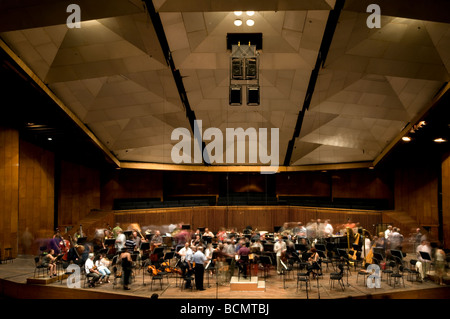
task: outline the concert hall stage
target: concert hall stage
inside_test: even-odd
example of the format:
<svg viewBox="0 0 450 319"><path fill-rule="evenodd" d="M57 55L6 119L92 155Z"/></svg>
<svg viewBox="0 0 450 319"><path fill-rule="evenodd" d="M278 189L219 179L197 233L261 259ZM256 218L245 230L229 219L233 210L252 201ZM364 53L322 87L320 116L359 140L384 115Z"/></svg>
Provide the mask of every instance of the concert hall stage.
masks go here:
<svg viewBox="0 0 450 319"><path fill-rule="evenodd" d="M92 288L83 288L83 281L80 288L67 288L66 280L58 281L44 279L44 284L35 284L29 283L34 276L34 257L21 255L12 262L0 264L0 287L3 294L2 298L37 299L146 299L157 293L159 299L308 299L344 299L450 299L450 286L440 286L431 280L421 283L408 281L405 273L405 287L401 284L394 287L388 284L384 277L381 283L381 288L367 288L364 284L364 278L352 269L348 277L344 276L345 291L343 291L336 282L334 288L330 288L330 279L331 265L328 270L324 267L323 277L318 280L312 280L312 286L307 295L305 291L305 284L297 292L296 269L283 280L283 276L277 275L276 271L272 266L267 277L262 279L263 271L258 272L259 281L264 281L265 287L259 291L236 291L231 288L231 283L216 285L216 280L213 276L208 279L205 272L204 286L206 289L202 291L181 289L180 278L171 277L163 279L162 283L158 280L154 280L152 285L152 277L145 271L137 270L129 291L123 290L119 282L115 287L112 282ZM448 285L450 277L446 277Z"/></svg>

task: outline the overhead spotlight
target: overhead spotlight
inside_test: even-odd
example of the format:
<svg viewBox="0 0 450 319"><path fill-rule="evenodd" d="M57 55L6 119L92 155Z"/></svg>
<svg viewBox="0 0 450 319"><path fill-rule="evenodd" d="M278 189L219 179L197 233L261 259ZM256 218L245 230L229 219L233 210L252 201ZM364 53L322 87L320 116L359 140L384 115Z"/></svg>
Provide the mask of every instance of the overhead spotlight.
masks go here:
<svg viewBox="0 0 450 319"><path fill-rule="evenodd" d="M249 16L253 16L255 12L253 11L248 11L245 13Z"/></svg>
<svg viewBox="0 0 450 319"><path fill-rule="evenodd" d="M439 143L446 142L446 140L442 138L436 138L435 140L434 138L434 142Z"/></svg>
<svg viewBox="0 0 450 319"><path fill-rule="evenodd" d="M49 141L52 141L52 138L50 137L46 139Z"/></svg>
<svg viewBox="0 0 450 319"><path fill-rule="evenodd" d="M241 16L242 15L242 11L234 11L234 14L237 16Z"/></svg>
<svg viewBox="0 0 450 319"><path fill-rule="evenodd" d="M253 26L255 24L254 20L250 19L249 18L246 22L247 25L249 26Z"/></svg>
<svg viewBox="0 0 450 319"><path fill-rule="evenodd" d="M238 19L237 18L234 22L234 25L239 26L243 25L242 24L242 20Z"/></svg>
<svg viewBox="0 0 450 319"><path fill-rule="evenodd" d="M404 141L407 142L411 141L411 138L407 136L406 136L402 137L403 142Z"/></svg>

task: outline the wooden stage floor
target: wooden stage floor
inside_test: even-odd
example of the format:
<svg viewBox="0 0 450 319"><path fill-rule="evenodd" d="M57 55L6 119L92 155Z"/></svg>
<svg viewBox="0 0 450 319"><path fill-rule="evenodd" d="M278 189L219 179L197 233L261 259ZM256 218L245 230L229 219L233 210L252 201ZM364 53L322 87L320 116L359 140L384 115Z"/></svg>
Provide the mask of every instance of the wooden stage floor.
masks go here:
<svg viewBox="0 0 450 319"><path fill-rule="evenodd" d="M182 289L174 276L163 280L162 289L159 281L154 281L151 286L151 277L146 271L143 277L143 270L137 270L129 291L123 290L119 282L114 288L112 283L107 283L91 288L82 288L71 288L67 287L66 280L37 284L26 283L28 279L32 279L34 274L34 260L32 256L20 256L12 262L0 264L0 283L3 294L2 298L13 298L36 299L92 298L93 294L98 299L149 298L156 293L159 299L285 299L339 299L343 298L374 299L450 299L450 286L440 286L431 280L420 283L408 281L405 273L405 287L401 284L394 287L388 284L384 278L381 284L381 288L369 288L364 285L364 278L357 275L353 268L347 279L344 275L345 290L343 292L336 282L333 289L329 282L331 267L328 272L324 266L323 278L319 278L319 290L316 279L312 281L312 288L307 295L304 287L297 292L296 269L283 283L283 277L277 274L274 268L270 269L269 276L265 279L259 277L259 281L264 280L265 287L264 291L234 291L229 283L217 285L214 277L210 277L209 284L205 274L204 291ZM450 278L449 273L445 278L447 283Z"/></svg>

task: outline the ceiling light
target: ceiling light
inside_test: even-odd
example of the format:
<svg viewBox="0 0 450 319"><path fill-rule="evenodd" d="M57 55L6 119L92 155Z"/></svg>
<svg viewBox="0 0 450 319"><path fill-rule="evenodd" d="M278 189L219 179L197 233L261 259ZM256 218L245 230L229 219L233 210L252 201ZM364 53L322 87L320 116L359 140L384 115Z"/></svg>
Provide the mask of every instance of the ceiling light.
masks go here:
<svg viewBox="0 0 450 319"><path fill-rule="evenodd" d="M245 13L249 16L253 16L255 12L253 11L248 11Z"/></svg>
<svg viewBox="0 0 450 319"><path fill-rule="evenodd" d="M253 21L255 20L249 19L246 21L246 24L249 26L253 26L255 22Z"/></svg>
<svg viewBox="0 0 450 319"><path fill-rule="evenodd" d="M52 138L50 137L49 136L48 141L52 141Z"/></svg>
<svg viewBox="0 0 450 319"><path fill-rule="evenodd" d="M241 16L242 15L242 11L234 11L234 14L237 16Z"/></svg>
<svg viewBox="0 0 450 319"><path fill-rule="evenodd" d="M241 26L242 24L242 20L238 19L237 18L234 22L235 25L237 26Z"/></svg>
<svg viewBox="0 0 450 319"><path fill-rule="evenodd" d="M439 143L446 142L446 140L442 138L438 138L433 140L435 141L433 142Z"/></svg>
<svg viewBox="0 0 450 319"><path fill-rule="evenodd" d="M411 141L411 138L407 136L406 136L402 137L403 142L404 141L407 142Z"/></svg>

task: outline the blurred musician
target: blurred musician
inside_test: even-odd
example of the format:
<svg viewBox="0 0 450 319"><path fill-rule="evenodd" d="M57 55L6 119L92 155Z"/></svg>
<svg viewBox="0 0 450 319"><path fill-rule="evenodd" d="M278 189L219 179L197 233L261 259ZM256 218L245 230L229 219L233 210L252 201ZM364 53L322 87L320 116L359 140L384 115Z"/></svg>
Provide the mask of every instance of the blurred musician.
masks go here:
<svg viewBox="0 0 450 319"><path fill-rule="evenodd" d="M240 257L238 261L238 265L240 269L241 272L243 273L244 279L247 278L247 267L243 267L243 265L245 261L240 258L243 256L249 256L250 252L249 243L247 242L238 250L237 255Z"/></svg>
<svg viewBox="0 0 450 319"><path fill-rule="evenodd" d="M311 255L308 259L308 261L311 265L312 264L319 261L319 254L317 252L316 247L315 249L314 247L310 249Z"/></svg>
<svg viewBox="0 0 450 319"><path fill-rule="evenodd" d="M141 245L142 241L145 241L143 240L142 239L140 235L139 237L137 230L134 230L131 235L131 240L135 243L135 247L139 249L139 248Z"/></svg>
<svg viewBox="0 0 450 319"><path fill-rule="evenodd" d="M258 239L251 245L250 249L252 253L260 254L263 250L263 246L260 239Z"/></svg>
<svg viewBox="0 0 450 319"><path fill-rule="evenodd" d="M120 228L120 223L116 223L116 225L112 230L112 231L114 238L118 238L117 237L119 233L119 231L123 231L121 227Z"/></svg>
<svg viewBox="0 0 450 319"><path fill-rule="evenodd" d="M214 238L214 236L213 232L212 232L207 228L205 228L205 230L202 236L206 236L209 237Z"/></svg>
<svg viewBox="0 0 450 319"><path fill-rule="evenodd" d="M274 252L276 253L277 267L277 273L280 274L281 274L282 270L282 266L281 262L282 254L284 254L286 251L286 244L283 240L281 234L279 234L276 242L274 246Z"/></svg>
<svg viewBox="0 0 450 319"><path fill-rule="evenodd" d="M124 248L126 240L126 238L125 234L124 234L122 229L118 229L120 230L116 230L117 236L116 235L115 247L117 250L118 251L122 250Z"/></svg>
<svg viewBox="0 0 450 319"><path fill-rule="evenodd" d="M186 256L190 254L191 255L192 255L192 251L190 247L190 243L188 242L186 242L184 247L180 249L177 253L180 257L180 266L182 273L182 277L185 277L188 269L189 269L189 265L187 259L186 261Z"/></svg>
<svg viewBox="0 0 450 319"><path fill-rule="evenodd" d="M162 246L163 243L163 239L159 230L156 230L154 235L151 240L151 246L155 248Z"/></svg>
<svg viewBox="0 0 450 319"><path fill-rule="evenodd" d="M324 230L324 236L326 237L330 237L332 236L334 231L333 227L330 223L330 220L328 219L326 219L324 225L325 225Z"/></svg>

